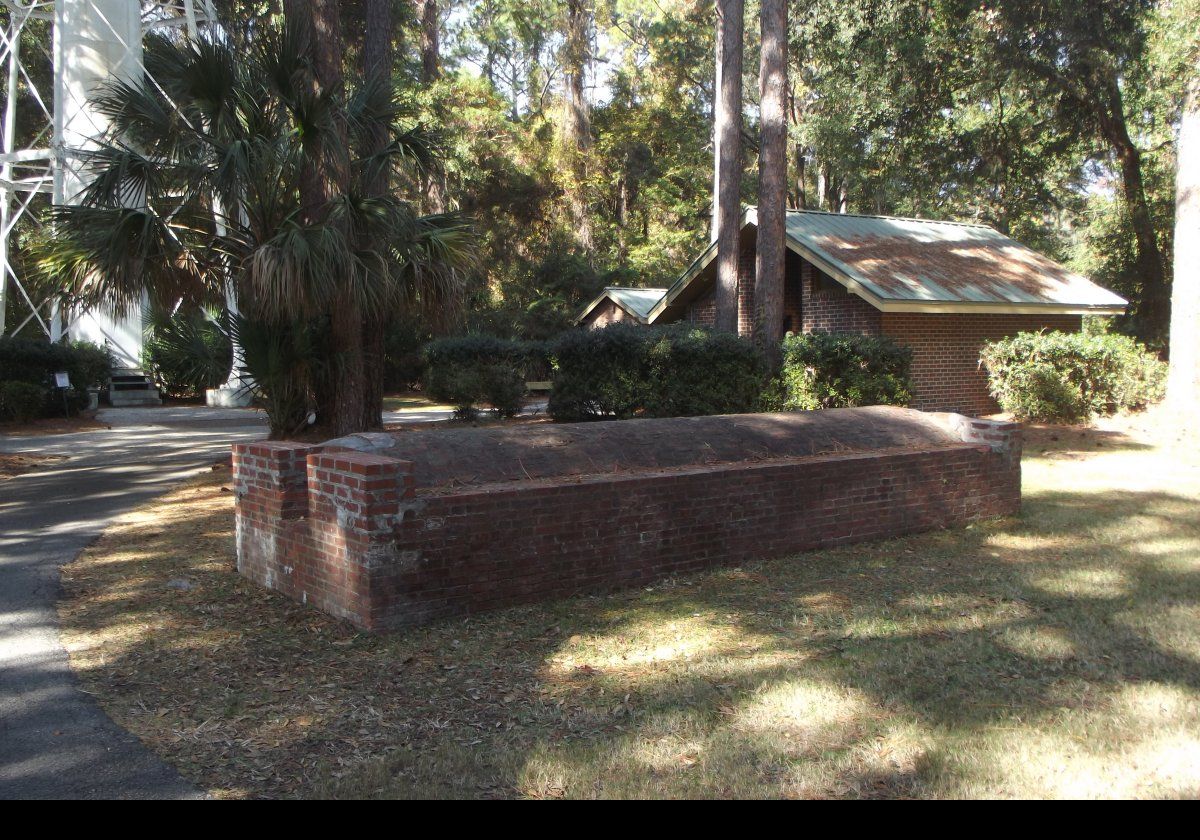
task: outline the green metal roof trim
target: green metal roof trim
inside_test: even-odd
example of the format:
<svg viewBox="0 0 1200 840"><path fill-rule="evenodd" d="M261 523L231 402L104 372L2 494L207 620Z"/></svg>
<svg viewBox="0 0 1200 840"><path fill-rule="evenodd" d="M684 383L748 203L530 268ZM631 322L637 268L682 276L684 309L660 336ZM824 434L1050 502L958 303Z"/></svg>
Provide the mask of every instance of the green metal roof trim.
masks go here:
<svg viewBox="0 0 1200 840"><path fill-rule="evenodd" d="M654 307L663 297L667 290L659 288L606 287L597 298L588 304L577 318L576 323L580 322L599 304L605 300L610 300L626 312L642 323L647 322L649 314Z"/></svg>
<svg viewBox="0 0 1200 840"><path fill-rule="evenodd" d="M811 211L788 211L786 223L789 247L882 311L1010 313L1120 314L1128 304L1126 300L986 225ZM709 246L672 287L650 314L652 323L715 258L715 247ZM757 224L756 208L747 208L743 224Z"/></svg>

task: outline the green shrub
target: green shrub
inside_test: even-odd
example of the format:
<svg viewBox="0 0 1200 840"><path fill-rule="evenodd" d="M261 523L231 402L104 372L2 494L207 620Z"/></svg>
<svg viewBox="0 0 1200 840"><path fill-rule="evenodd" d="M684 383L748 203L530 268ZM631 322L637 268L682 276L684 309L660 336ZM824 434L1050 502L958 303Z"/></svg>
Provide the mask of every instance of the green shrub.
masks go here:
<svg viewBox="0 0 1200 840"><path fill-rule="evenodd" d="M547 351L554 369L549 411L556 420L569 422L604 419L624 419L635 416L660 417L739 413L753 410L762 387L765 367L761 356L749 342L734 335L683 325L648 327L619 323L596 330L571 330L550 343Z"/></svg>
<svg viewBox="0 0 1200 840"><path fill-rule="evenodd" d="M1128 336L1099 332L1076 333L1041 332L1021 334L985 345L980 357L988 372L991 392L1002 408L1019 419L1049 422L1081 422L1093 414L1109 415L1122 410L1139 410L1162 398L1165 392L1166 365Z"/></svg>
<svg viewBox="0 0 1200 840"><path fill-rule="evenodd" d="M423 327L417 318L401 317L390 324L385 332L384 345L383 383L385 393L411 390L419 386L424 377L426 365L423 347L430 339L429 331Z"/></svg>
<svg viewBox="0 0 1200 840"><path fill-rule="evenodd" d="M485 336L466 336L440 339L430 343L425 350L426 369L424 384L429 397L454 404L458 417L465 419L475 416L482 405L489 405L499 416L508 417L519 413L525 393L526 368L534 347L525 343Z"/></svg>
<svg viewBox="0 0 1200 840"><path fill-rule="evenodd" d="M328 345L328 331L324 322L303 320L283 323L270 323L238 315L231 320L233 336L242 349L245 367L254 383L256 394L266 412L270 435L273 439L288 438L301 433L308 425L308 417L315 407L314 396L316 383L323 377L330 375L331 350Z"/></svg>
<svg viewBox="0 0 1200 840"><path fill-rule="evenodd" d="M784 341L782 374L783 408L791 410L800 410L877 405L907 405L912 397L910 370L912 355L910 350L885 337L815 332L790 337Z"/></svg>
<svg viewBox="0 0 1200 840"><path fill-rule="evenodd" d="M0 381L26 383L38 387L44 396L41 413L62 413L63 396L52 391L56 372L67 372L72 386L65 395L69 412L77 412L88 405L88 387L103 387L111 374L111 359L106 348L86 342L53 342L16 337L0 338Z"/></svg>
<svg viewBox="0 0 1200 840"><path fill-rule="evenodd" d="M232 363L232 345L226 330L206 316L203 312L181 313L170 316L155 317L143 351L143 364L147 372L164 393L177 397L194 397L203 395L207 389L220 387L228 378Z"/></svg>
<svg viewBox="0 0 1200 840"><path fill-rule="evenodd" d="M19 423L27 423L43 414L50 395L48 388L21 381L0 381L0 422Z"/></svg>

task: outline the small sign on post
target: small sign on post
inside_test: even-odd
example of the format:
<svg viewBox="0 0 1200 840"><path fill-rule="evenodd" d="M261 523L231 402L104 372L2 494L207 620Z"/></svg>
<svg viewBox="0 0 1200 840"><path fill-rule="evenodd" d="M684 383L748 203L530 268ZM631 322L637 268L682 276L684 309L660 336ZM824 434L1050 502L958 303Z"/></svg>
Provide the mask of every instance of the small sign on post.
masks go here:
<svg viewBox="0 0 1200 840"><path fill-rule="evenodd" d="M70 411L67 399L67 391L71 386L68 372L56 372L54 376L55 378L55 387L60 390L64 407L64 417L70 417Z"/></svg>

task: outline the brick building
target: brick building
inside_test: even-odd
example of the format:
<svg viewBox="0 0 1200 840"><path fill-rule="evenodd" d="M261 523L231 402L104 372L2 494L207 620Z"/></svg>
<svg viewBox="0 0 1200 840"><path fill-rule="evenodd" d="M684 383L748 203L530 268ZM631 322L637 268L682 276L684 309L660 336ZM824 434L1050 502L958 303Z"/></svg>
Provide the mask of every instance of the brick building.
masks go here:
<svg viewBox="0 0 1200 840"><path fill-rule="evenodd" d="M913 350L914 408L980 415L997 411L978 363L980 347L986 342L1025 331L1044 329L1077 331L1085 314L1112 315L1124 312L1126 301L986 225L805 211L788 211L784 332L850 332L888 336ZM712 244L649 309L640 310L635 322L649 324L685 321L710 327L715 317L716 244ZM749 207L743 221L739 283L739 333L749 334L751 327L757 211ZM591 302L576 322L597 328L616 319L614 296L632 290L612 289ZM638 290L640 305L659 290Z"/></svg>

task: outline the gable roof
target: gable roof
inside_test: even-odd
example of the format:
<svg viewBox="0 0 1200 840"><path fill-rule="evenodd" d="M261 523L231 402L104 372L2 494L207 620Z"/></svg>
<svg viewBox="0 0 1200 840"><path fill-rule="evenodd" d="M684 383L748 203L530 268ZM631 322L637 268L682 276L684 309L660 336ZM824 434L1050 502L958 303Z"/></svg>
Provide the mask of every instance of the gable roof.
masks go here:
<svg viewBox="0 0 1200 840"><path fill-rule="evenodd" d="M648 323L648 317L651 310L663 297L667 290L660 288L607 287L587 305L575 320L576 324L582 322L598 305L607 300L612 302L640 323Z"/></svg>
<svg viewBox="0 0 1200 840"><path fill-rule="evenodd" d="M990 227L980 224L791 210L786 215L787 246L882 312L958 312L1023 314L1120 314L1127 301ZM652 323L681 295L690 300L697 292L688 288L703 275L706 280L717 249L711 244L659 301L649 318ZM757 224L757 209L748 207L743 216L743 235Z"/></svg>

